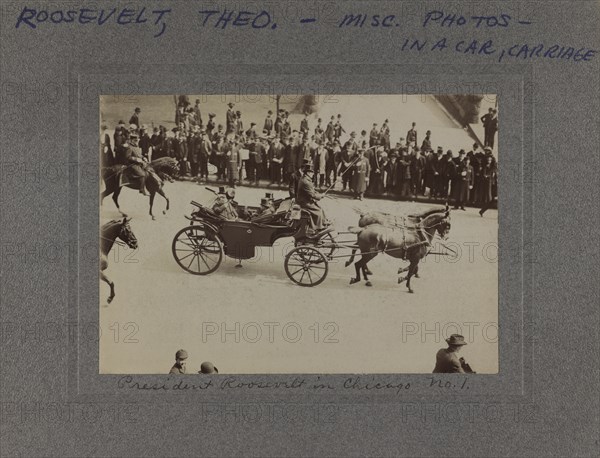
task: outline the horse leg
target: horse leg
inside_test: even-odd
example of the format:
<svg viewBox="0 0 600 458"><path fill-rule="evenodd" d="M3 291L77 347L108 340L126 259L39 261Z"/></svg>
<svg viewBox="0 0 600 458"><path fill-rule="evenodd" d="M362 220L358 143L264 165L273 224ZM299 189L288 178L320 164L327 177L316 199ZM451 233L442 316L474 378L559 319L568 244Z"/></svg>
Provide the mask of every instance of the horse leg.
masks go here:
<svg viewBox="0 0 600 458"><path fill-rule="evenodd" d="M121 214L122 216L127 217L127 216L128 215L123 212L121 210L119 206L118 199L119 196L121 191L121 187L118 187L114 192L112 197L115 204L118 210Z"/></svg>
<svg viewBox="0 0 600 458"><path fill-rule="evenodd" d="M110 294L108 298L107 299L107 303L110 304L114 298L115 296L115 292L114 283L108 279L106 275L101 271L100 272L100 276L101 280L105 282L109 285L110 289Z"/></svg>
<svg viewBox="0 0 600 458"><path fill-rule="evenodd" d="M398 274L400 274L409 270L409 269L408 265L407 267L400 267L398 270Z"/></svg>
<svg viewBox="0 0 600 458"><path fill-rule="evenodd" d="M420 278L420 276L418 274L419 266L417 265L414 273L414 277L416 278Z"/></svg>
<svg viewBox="0 0 600 458"><path fill-rule="evenodd" d="M156 219L153 214L152 211L154 200L156 194L155 192L151 192L149 202L150 202L149 207L149 213L152 219L152 220L156 220Z"/></svg>
<svg viewBox="0 0 600 458"><path fill-rule="evenodd" d="M418 265L419 259L415 259L417 260L411 260L411 263L409 267L407 278L407 284L408 292L410 293L414 293L414 292L410 286L410 282L411 278L416 272L418 269Z"/></svg>
<svg viewBox="0 0 600 458"><path fill-rule="evenodd" d="M368 268L367 265L367 263L364 263L363 267L362 265L362 270L364 278L366 281L365 285L371 287L369 286L372 286L371 280L370 282L367 276L372 274Z"/></svg>
<svg viewBox="0 0 600 458"><path fill-rule="evenodd" d="M359 260L354 264L356 273L356 277L351 277L350 281L350 285L359 282L361 279L361 274L360 274L362 266L363 260L362 256L360 260Z"/></svg>
<svg viewBox="0 0 600 458"><path fill-rule="evenodd" d="M157 191L159 195L161 195L166 201L166 208L163 212L163 214L167 214L166 213L169 209L169 207L170 203L168 198L161 187Z"/></svg>
<svg viewBox="0 0 600 458"><path fill-rule="evenodd" d="M355 247L352 251L351 255L348 261L345 262L345 267L348 267L354 261L355 255L355 254L357 250Z"/></svg>
<svg viewBox="0 0 600 458"><path fill-rule="evenodd" d="M100 204L102 207L103 199L114 192L112 191L114 190L107 188L101 193L100 198Z"/></svg>

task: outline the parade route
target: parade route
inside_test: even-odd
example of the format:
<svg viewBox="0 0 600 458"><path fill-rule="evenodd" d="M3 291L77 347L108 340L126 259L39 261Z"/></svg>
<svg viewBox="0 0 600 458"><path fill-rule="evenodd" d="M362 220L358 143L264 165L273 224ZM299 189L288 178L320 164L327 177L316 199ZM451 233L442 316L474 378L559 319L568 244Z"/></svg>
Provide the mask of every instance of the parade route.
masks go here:
<svg viewBox="0 0 600 458"><path fill-rule="evenodd" d="M448 244L457 252L457 256L430 255L421 262L418 278L412 280L413 294L408 294L405 283L397 284L397 270L408 263L382 254L370 263L373 287L366 287L363 282L350 285L349 280L354 274L354 266L344 267L345 258L331 260L327 279L319 286L305 289L294 285L285 274L283 266L285 253L294 245L292 239L282 239L272 247L258 248L255 258L243 262L243 268L235 268L236 261L226 257L218 270L207 276L196 276L185 272L176 264L171 253L171 243L176 232L189 224L184 217L192 212L191 199L206 204L214 197L204 186L191 182L165 183L165 191L171 201L171 210L164 216L165 201L157 195L154 206L155 222L148 216L148 199L127 188L120 195L120 208L132 217L131 226L140 246L135 252L116 245L110 254L107 275L115 282L116 298L107 305L108 286L100 283L100 326L103 331L116 324L122 328L130 322L128 342L115 341L111 332L103 332L100 341L100 373L167 373L172 364L175 351L183 347L189 352L188 373L196 373L202 361L212 361L221 373L430 373L435 363L435 352L446 345L443 339L453 333L463 334L470 344L461 353L478 373L496 373L498 369L497 328L498 319L497 210L491 210L481 218L476 208L451 212L452 224ZM358 201L345 197L333 196L322 201L322 205L338 232L358 223L358 208L401 214L433 207L429 204L373 199ZM236 199L241 205L257 205L267 189L238 187ZM119 216L113 202L108 197L100 209L100 225ZM339 234L339 241L356 240L352 234ZM275 191L275 198L287 196L284 191ZM434 244L436 253L444 248Z"/></svg>

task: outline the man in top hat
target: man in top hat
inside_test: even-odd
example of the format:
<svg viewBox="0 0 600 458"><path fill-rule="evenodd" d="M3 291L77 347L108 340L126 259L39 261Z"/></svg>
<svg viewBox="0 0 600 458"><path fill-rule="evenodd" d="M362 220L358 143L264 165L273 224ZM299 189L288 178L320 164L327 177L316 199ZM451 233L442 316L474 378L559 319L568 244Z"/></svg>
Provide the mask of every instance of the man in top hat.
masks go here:
<svg viewBox="0 0 600 458"><path fill-rule="evenodd" d="M459 359L458 354L463 346L466 345L463 335L453 334L445 340L448 344L448 348L443 348L438 351L436 355L436 364L433 373L465 373L461 359Z"/></svg>
<svg viewBox="0 0 600 458"><path fill-rule="evenodd" d="M352 176L354 172L353 163L358 153L358 145L355 140L356 136L356 132L352 131L350 135L350 139L344 144L342 151L340 169L339 173L342 177L343 191L345 191L347 186L350 186L352 182Z"/></svg>
<svg viewBox="0 0 600 458"><path fill-rule="evenodd" d="M140 125L139 116L140 111L141 113L141 109L138 107L136 107L129 121L130 126L132 124L136 126L136 129L138 129Z"/></svg>
<svg viewBox="0 0 600 458"><path fill-rule="evenodd" d="M270 137L272 132L274 128L274 123L272 117L271 117L273 113L271 110L269 110L265 119L263 127L263 131L266 131L266 135Z"/></svg>
<svg viewBox="0 0 600 458"><path fill-rule="evenodd" d="M234 103L230 102L226 105L229 107L226 114L226 134L235 133L236 129L236 114L233 109L234 105Z"/></svg>
<svg viewBox="0 0 600 458"><path fill-rule="evenodd" d="M273 200L265 197L266 198L261 198L260 207L260 209L257 215L257 216L261 216L270 215L276 212L275 211L273 204Z"/></svg>
<svg viewBox="0 0 600 458"><path fill-rule="evenodd" d="M298 187L296 195L296 203L309 214L310 218L309 222L310 226L306 229L308 238L316 238L324 232L328 230L324 224L326 220L323 211L317 202L324 196L316 191L314 183L314 170L309 163L304 168Z"/></svg>
<svg viewBox="0 0 600 458"><path fill-rule="evenodd" d="M203 362L201 365L200 371L197 373L202 374L218 374L218 369L210 362Z"/></svg>
<svg viewBox="0 0 600 458"><path fill-rule="evenodd" d="M176 352L175 359L176 357L176 361L170 370L169 374L186 374L186 361L188 357L187 350L181 349Z"/></svg>

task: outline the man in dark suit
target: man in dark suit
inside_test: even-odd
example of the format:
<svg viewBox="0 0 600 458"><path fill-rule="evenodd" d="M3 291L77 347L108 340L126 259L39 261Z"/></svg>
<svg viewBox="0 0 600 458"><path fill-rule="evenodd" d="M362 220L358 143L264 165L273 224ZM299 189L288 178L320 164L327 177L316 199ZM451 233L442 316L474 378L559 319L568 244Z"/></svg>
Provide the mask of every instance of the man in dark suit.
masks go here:
<svg viewBox="0 0 600 458"><path fill-rule="evenodd" d="M140 125L139 116L140 111L141 113L141 109L138 107L136 107L133 114L130 119L129 122L130 125L133 124L139 129Z"/></svg>
<svg viewBox="0 0 600 458"><path fill-rule="evenodd" d="M269 110L266 117L264 122L263 131L266 131L266 135L270 137L272 132L274 128L274 123L272 117L271 119L272 114L272 110Z"/></svg>
<svg viewBox="0 0 600 458"><path fill-rule="evenodd" d="M488 146L493 148L494 141L494 137L498 127L498 124L496 116L496 110L490 108L487 114L481 117L481 121L484 129L484 146Z"/></svg>
<svg viewBox="0 0 600 458"><path fill-rule="evenodd" d="M407 136L406 139L407 145L409 145L414 142L414 145L417 145L417 136L416 123L414 122L413 121L411 129L407 132Z"/></svg>
<svg viewBox="0 0 600 458"><path fill-rule="evenodd" d="M107 132L107 126L102 124L101 129L102 130L101 137L101 163L103 167L108 167L113 165L114 161L113 151L111 145L111 141L110 137Z"/></svg>
<svg viewBox="0 0 600 458"><path fill-rule="evenodd" d="M228 104L228 109L226 115L226 134L235 133L236 131L236 114L233 109L234 105L234 103L230 102Z"/></svg>
<svg viewBox="0 0 600 458"><path fill-rule="evenodd" d="M320 233L323 229L325 220L322 208L319 206L318 201L324 196L317 192L313 181L314 177L314 171L311 165L304 166L303 174L299 181L296 196L296 203L310 215L310 231L306 231L309 237L313 237Z"/></svg>
<svg viewBox="0 0 600 458"><path fill-rule="evenodd" d="M438 351L436 355L436 364L433 373L465 373L461 359L459 359L458 354L461 349L466 343L463 336L456 334L452 334L446 341L448 344L448 348L443 348Z"/></svg>
<svg viewBox="0 0 600 458"><path fill-rule="evenodd" d="M369 147L372 147L378 145L379 139L379 131L377 128L377 123L374 123L371 132L370 130L369 141Z"/></svg>
<svg viewBox="0 0 600 458"><path fill-rule="evenodd" d="M308 119L308 115L309 114L305 113L303 118L300 124L300 132L305 136L307 136L309 131Z"/></svg>

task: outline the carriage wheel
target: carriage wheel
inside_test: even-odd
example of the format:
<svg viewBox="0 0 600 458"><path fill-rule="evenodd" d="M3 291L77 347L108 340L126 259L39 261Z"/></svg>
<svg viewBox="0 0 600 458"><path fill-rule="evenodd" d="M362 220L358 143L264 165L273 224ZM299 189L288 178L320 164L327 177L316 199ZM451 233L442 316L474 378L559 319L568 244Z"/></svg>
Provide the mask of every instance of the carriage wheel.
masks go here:
<svg viewBox="0 0 600 458"><path fill-rule="evenodd" d="M287 255L284 262L285 271L289 278L295 283L301 286L309 287L318 285L324 281L328 272L328 262L324 254L316 248L311 246L300 246L291 250Z"/></svg>
<svg viewBox="0 0 600 458"><path fill-rule="evenodd" d="M201 225L187 227L182 229L175 235L172 245L172 253L178 265L187 272L197 275L206 275L212 273L220 266L223 256L223 246L217 235L212 231L204 229Z"/></svg>

